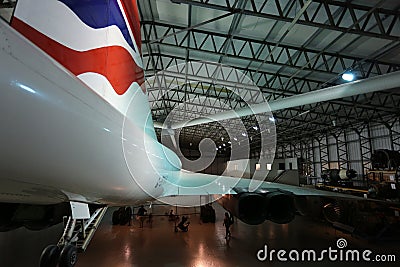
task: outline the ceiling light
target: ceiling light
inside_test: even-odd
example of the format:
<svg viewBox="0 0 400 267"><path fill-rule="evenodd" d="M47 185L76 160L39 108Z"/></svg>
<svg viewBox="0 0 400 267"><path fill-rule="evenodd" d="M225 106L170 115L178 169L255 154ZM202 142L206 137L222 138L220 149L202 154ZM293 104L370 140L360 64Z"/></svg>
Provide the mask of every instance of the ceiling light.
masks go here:
<svg viewBox="0 0 400 267"><path fill-rule="evenodd" d="M346 81L353 81L355 77L353 73L349 72L346 72L342 74L342 79Z"/></svg>

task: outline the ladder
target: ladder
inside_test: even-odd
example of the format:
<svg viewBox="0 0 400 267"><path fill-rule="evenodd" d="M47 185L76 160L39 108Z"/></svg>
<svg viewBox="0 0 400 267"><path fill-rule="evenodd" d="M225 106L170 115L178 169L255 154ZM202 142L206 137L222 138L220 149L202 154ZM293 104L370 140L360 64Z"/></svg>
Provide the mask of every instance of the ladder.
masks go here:
<svg viewBox="0 0 400 267"><path fill-rule="evenodd" d="M99 225L107 210L107 207L101 207L94 212L89 219L74 219L70 216L68 217L64 217L64 231L57 245L60 247L62 247L68 244L72 244L76 246L76 247L79 252L84 252L88 246L96 231Z"/></svg>

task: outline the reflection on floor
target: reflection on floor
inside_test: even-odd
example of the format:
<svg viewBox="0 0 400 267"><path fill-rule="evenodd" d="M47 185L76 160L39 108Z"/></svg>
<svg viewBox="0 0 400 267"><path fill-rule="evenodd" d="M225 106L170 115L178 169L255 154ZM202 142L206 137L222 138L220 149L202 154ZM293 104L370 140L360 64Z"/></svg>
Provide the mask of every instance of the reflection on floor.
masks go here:
<svg viewBox="0 0 400 267"><path fill-rule="evenodd" d="M313 249L319 253L323 250L328 248L337 249L336 241L340 238L345 238L347 242L347 249L357 249L361 251L369 249L375 254L396 255L397 263L380 263L379 266L397 266L400 260L399 247L399 242L383 243L373 243L354 238L349 235L335 230L321 222L316 222L298 215L293 222L287 225L279 225L268 222L258 226L248 226L237 220L232 227L232 237L228 242L225 238L225 230L222 224L224 210L215 203L217 217L217 223L202 224L198 214L191 214L189 219L191 223L188 232L174 232L174 222L168 221L168 216L161 216L170 210L170 207L153 205L152 211L154 215L152 227L146 223L141 229L137 220L133 220L133 226L112 226L111 221L112 208L108 211L86 252L80 255L76 267L88 267L95 266L100 267L163 266L171 267L188 266L282 266L290 265L297 266L300 262L280 262L275 254L272 262L267 260L262 262L257 259L257 252L267 244L268 251L284 249L288 253L295 248L300 252L306 249ZM62 231L63 226L59 225L40 232L31 232L24 229L20 229L6 233L0 233L0 266L11 267L17 266L36 267L42 250L47 244L56 243ZM359 266L361 262L330 261L327 254L324 261L310 264L314 266L337 266L337 264L348 266ZM178 214L199 212L199 208L178 208ZM310 262L305 261L300 264L309 266Z"/></svg>

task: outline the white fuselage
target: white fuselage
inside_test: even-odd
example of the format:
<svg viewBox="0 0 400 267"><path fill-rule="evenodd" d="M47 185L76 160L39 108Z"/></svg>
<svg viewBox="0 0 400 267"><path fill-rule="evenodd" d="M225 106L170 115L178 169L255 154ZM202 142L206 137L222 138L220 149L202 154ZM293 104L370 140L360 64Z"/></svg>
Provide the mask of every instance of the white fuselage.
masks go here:
<svg viewBox="0 0 400 267"><path fill-rule="evenodd" d="M180 168L180 161L174 153L161 145L155 137L147 97L140 89L138 84L126 114L122 114L68 71L8 26L5 22L0 20L0 121L1 125L0 138L0 202L41 203L51 203L72 200L110 204L133 204L162 195L164 189L160 182L169 172ZM142 124L144 117L146 122Z"/></svg>

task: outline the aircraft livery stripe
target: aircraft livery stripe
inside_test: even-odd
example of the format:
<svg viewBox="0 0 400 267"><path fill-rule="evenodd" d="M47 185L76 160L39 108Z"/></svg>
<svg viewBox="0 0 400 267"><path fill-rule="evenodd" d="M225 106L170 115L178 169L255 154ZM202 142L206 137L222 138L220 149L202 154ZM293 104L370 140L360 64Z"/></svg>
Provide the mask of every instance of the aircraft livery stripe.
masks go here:
<svg viewBox="0 0 400 267"><path fill-rule="evenodd" d="M43 5L31 5L23 7L17 6L15 17L23 21L45 35L55 40L65 46L78 51L84 51L101 47L116 45L124 47L128 51L129 51L138 66L142 67L142 62L140 54L136 52L131 47L126 41L119 28L114 25L99 29L93 29L84 23L66 6L62 2L45 0L42 4L45 4L46 9L51 10L52 16L58 19L52 19L49 24L49 17L34 15L43 12ZM20 3L21 6L26 3ZM140 33L140 26L139 28L139 35Z"/></svg>
<svg viewBox="0 0 400 267"><path fill-rule="evenodd" d="M94 49L87 51L75 51L55 41L36 30L24 22L15 17L13 19L13 27L25 36L29 36L29 39L44 51L77 76L82 73L93 72L98 73L106 77L114 89L116 93L120 95L124 94L133 82L137 82L138 84L142 84L144 80L144 75L143 71L135 62L127 50L119 46L111 46ZM114 66L111 68L106 66Z"/></svg>
<svg viewBox="0 0 400 267"><path fill-rule="evenodd" d="M104 28L108 26L115 25L117 26L123 35L126 41L131 47L135 52L136 50L133 43L132 36L131 26L125 19L121 9L117 0L88 0L84 1L80 0L58 0L70 8L79 18L82 22L94 29Z"/></svg>
<svg viewBox="0 0 400 267"><path fill-rule="evenodd" d="M136 40L135 44L137 45L140 54L141 48L141 32L140 27L139 12L137 4L138 3L134 0L119 0L122 6L123 11L124 9L124 14L126 14L126 18L129 25L130 25L133 32L134 40Z"/></svg>

